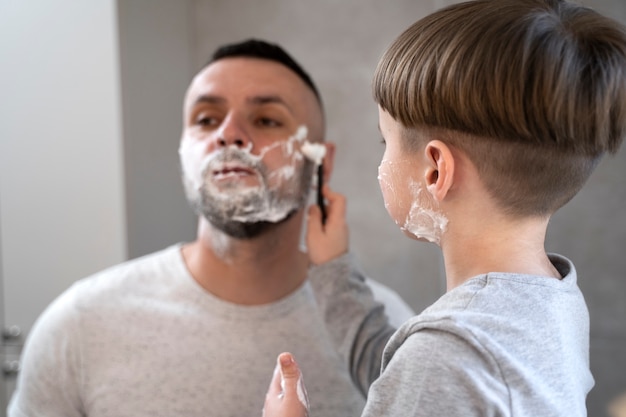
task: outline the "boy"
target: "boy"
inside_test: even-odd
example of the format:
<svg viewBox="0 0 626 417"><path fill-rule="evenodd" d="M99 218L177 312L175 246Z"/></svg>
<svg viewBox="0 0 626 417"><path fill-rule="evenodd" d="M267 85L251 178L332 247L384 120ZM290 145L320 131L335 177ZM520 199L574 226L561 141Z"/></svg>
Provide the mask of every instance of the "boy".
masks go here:
<svg viewBox="0 0 626 417"><path fill-rule="evenodd" d="M588 313L572 262L563 256L545 253L544 240L549 218L580 190L603 154L616 152L626 131L626 31L617 23L577 4L556 0L479 0L450 6L415 23L392 44L379 63L374 79L374 97L379 106L379 126L387 147L378 174L388 213L409 237L438 244L443 252L448 292L424 312L402 325L385 346L381 375L371 387L363 416L586 416L585 397L593 385L588 359L589 341ZM350 289L348 284L320 276L314 283L318 296L335 294L335 302L326 301L327 320L337 343L355 345L350 360L353 376L358 374L359 365L372 360L378 334L384 331L371 299ZM306 411L295 399L299 370L289 353L279 357L282 379L276 375L266 398L267 417L303 415ZM342 230L343 198L330 192L328 234ZM311 244L313 261L320 263L342 253ZM310 221L309 242L324 241L323 233ZM354 318L350 323L332 319L337 316ZM353 289L359 280L350 281Z"/></svg>

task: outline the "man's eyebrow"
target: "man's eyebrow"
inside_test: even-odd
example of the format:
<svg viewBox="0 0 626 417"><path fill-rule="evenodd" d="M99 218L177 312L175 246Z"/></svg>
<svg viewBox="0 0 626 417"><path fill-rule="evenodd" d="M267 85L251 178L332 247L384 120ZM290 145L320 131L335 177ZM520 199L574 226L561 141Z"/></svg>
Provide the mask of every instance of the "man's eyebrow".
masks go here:
<svg viewBox="0 0 626 417"><path fill-rule="evenodd" d="M221 104L226 103L226 99L222 97L211 95L199 95L194 102L194 106L196 104L204 103L211 104Z"/></svg>
<svg viewBox="0 0 626 417"><path fill-rule="evenodd" d="M273 104L277 104L281 105L287 109L291 113L293 113L293 110L283 98L277 95L265 95L261 96L255 96L248 98L248 102L255 105Z"/></svg>
<svg viewBox="0 0 626 417"><path fill-rule="evenodd" d="M253 96L247 99L246 101L253 105L278 104L286 108L289 112L293 114L293 110L284 99L277 95L262 95L258 96ZM226 98L220 96L212 95L199 95L194 102L194 106L202 103L207 104L223 104L227 103Z"/></svg>

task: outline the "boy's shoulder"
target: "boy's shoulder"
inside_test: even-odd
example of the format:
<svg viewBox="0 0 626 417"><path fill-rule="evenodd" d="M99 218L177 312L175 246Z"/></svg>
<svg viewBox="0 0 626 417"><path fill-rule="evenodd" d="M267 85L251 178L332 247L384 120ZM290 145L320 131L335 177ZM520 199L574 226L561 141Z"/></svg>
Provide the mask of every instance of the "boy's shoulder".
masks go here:
<svg viewBox="0 0 626 417"><path fill-rule="evenodd" d="M582 342L588 332L589 322L588 311L582 293L578 287L576 271L572 262L565 257L555 254L550 254L550 260L563 275L562 279L520 274L504 273L489 273L472 278L461 285L445 294L435 303L400 327L388 344L388 348L398 347L411 337L421 337L426 334L451 334L475 348L490 352L505 351L526 340L531 347L536 342L540 344L542 338L552 338L551 333L564 330L572 339Z"/></svg>
<svg viewBox="0 0 626 417"><path fill-rule="evenodd" d="M584 407L584 402L573 404L571 398L583 398L594 383L589 370L589 316L584 300L576 284L576 275L572 263L559 255L550 255L551 261L563 271L570 271L561 279L514 274L493 273L475 277L441 297L436 303L400 327L389 341L383 354L383 374L388 371L398 377L409 377L413 375L430 375L427 386L436 388L450 381L458 392L452 396L451 401L463 394L490 399L484 403L491 406L499 401L505 401L521 392L533 394L517 398L515 406L518 414L530 415L529 410L546 410L554 406L561 410ZM551 394L541 390L545 386L559 386L566 400L559 404L553 404Z"/></svg>

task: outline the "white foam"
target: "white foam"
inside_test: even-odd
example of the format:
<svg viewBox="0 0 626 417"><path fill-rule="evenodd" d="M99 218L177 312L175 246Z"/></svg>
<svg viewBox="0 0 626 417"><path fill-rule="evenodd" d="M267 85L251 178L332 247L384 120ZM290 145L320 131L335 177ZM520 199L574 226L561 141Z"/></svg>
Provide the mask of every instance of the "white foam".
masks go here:
<svg viewBox="0 0 626 417"><path fill-rule="evenodd" d="M421 186L414 181L411 185L411 193L413 197L413 202L403 228L418 238L422 238L439 245L443 234L447 230L448 219L435 207L429 208L426 198L422 196L423 191Z"/></svg>
<svg viewBox="0 0 626 417"><path fill-rule="evenodd" d="M285 182L293 181L292 187L297 187L300 182L297 178L301 170L297 168L302 164L303 154L300 149L303 143L307 143L308 128L304 125L300 125L294 134L283 140L276 141L268 146L257 150L258 154L252 154L253 145L252 141L243 149L231 145L225 149L232 151L235 147L240 153L244 165L252 168L264 165L263 158L270 152L277 151L282 153L285 160L283 165L266 174L266 180L257 185L247 186L239 186L236 192L219 190L210 177L217 158L224 152L223 148L204 156L200 156L206 144L191 140L182 142L179 151L183 173L185 180L196 195L202 194L203 187L207 187L214 199L213 207L225 213L229 211L232 220L244 222L257 222L261 221L276 222L282 219L301 204L301 198L299 194L288 191L277 191L283 187ZM226 174L221 180L226 179Z"/></svg>
<svg viewBox="0 0 626 417"><path fill-rule="evenodd" d="M301 149L302 154L308 159L315 163L317 167L321 164L323 159L326 154L326 147L322 144L305 141L302 146Z"/></svg>
<svg viewBox="0 0 626 417"><path fill-rule="evenodd" d="M402 178L401 173L395 170L396 163L387 160L383 160L379 169L379 174L378 179L380 184L386 188L388 196L384 203L388 213L391 207L402 203L408 194L410 198L411 205L405 219L394 219L397 225L404 231L408 232L417 238L426 240L439 245L441 241L442 236L447 229L448 221L447 217L440 211L437 202L425 195L421 185L417 182ZM383 173L381 168L384 164L387 168L387 173Z"/></svg>

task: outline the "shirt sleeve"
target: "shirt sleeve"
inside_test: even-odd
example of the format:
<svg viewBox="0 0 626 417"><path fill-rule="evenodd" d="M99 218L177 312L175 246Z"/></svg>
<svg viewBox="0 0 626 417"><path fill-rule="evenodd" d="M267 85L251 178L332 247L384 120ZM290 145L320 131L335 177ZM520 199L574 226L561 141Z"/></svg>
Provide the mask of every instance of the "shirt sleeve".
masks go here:
<svg viewBox="0 0 626 417"><path fill-rule="evenodd" d="M56 299L40 316L28 335L20 360L20 371L15 390L8 408L8 417L37 416L58 417L76 417L83 416L80 394L81 380L79 334L79 318L73 302L73 294L70 290Z"/></svg>
<svg viewBox="0 0 626 417"><path fill-rule="evenodd" d="M383 304L374 299L371 289L366 285L364 276L356 266L350 253L324 264L312 267L310 274L310 281L329 333L340 354L349 365L352 379L363 394L367 395L370 384L379 376L382 354L386 343L395 330L389 323Z"/></svg>
<svg viewBox="0 0 626 417"><path fill-rule="evenodd" d="M363 417L370 417L388 415L411 417L442 416L454 417L505 416L509 413L510 396L496 363L490 358L488 353L471 341L466 340L459 335L439 330L425 329L409 335L393 354L378 380L371 386Z"/></svg>

